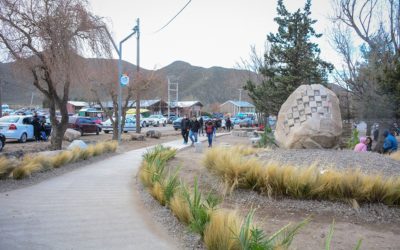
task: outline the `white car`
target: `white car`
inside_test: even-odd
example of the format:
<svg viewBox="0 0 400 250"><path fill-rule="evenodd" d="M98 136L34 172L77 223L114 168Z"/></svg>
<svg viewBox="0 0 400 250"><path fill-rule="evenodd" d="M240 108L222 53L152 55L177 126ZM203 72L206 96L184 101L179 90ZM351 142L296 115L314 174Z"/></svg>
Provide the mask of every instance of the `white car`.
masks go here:
<svg viewBox="0 0 400 250"><path fill-rule="evenodd" d="M136 129L136 122L133 118L135 117L126 117L125 122L124 129L123 127L123 132L127 133L129 131L135 131ZM102 123L102 129L106 134L113 130L113 125L110 119L109 119Z"/></svg>
<svg viewBox="0 0 400 250"><path fill-rule="evenodd" d="M161 115L152 115L147 118L144 118L144 120L146 123L146 125L147 127L151 125L155 127L157 127L161 125L165 127L167 123L167 118Z"/></svg>
<svg viewBox="0 0 400 250"><path fill-rule="evenodd" d="M142 115L140 115L140 123L142 128L147 126L146 122ZM134 120L135 122L136 120L136 115L128 114L127 113L126 118L130 118Z"/></svg>
<svg viewBox="0 0 400 250"><path fill-rule="evenodd" d="M34 134L34 129L32 123L32 116L5 116L1 118L0 119L0 133L4 134L7 140L8 139L15 139L19 141L20 142L24 143L28 140L35 139Z"/></svg>

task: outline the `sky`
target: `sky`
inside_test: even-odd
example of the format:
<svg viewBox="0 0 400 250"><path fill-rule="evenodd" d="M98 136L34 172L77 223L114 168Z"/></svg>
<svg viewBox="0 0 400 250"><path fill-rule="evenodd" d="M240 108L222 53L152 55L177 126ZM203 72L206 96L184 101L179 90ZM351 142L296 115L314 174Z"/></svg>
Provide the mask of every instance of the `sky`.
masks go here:
<svg viewBox="0 0 400 250"><path fill-rule="evenodd" d="M147 69L160 69L178 60L187 62L193 65L208 68L214 66L230 68L236 68L241 59L248 59L251 45L255 45L261 55L268 34L277 32L277 25L273 20L276 15L277 0L192 0L188 6L164 29L157 31L176 15L189 0L89 0L93 12L97 15L104 17L114 38L117 43L131 33L132 29L136 24L136 19L140 18L140 66ZM329 17L332 13L331 0L312 0L312 18L319 20L314 27L316 31L324 35L316 41L320 46L322 58L336 65L340 65L340 60L329 43L328 34L331 23ZM132 38L123 43L123 59L132 63L136 64L136 39ZM283 0L288 10L292 12L304 6L305 0ZM117 58L116 53L113 58Z"/></svg>

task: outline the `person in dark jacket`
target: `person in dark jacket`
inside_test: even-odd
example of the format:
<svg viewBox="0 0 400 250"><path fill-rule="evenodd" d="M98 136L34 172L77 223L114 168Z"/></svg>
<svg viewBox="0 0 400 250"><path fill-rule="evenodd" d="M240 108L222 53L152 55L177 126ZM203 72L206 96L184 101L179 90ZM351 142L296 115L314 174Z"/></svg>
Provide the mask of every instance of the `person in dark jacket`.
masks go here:
<svg viewBox="0 0 400 250"><path fill-rule="evenodd" d="M184 144L187 144L188 142L188 138L190 127L190 121L185 115L181 122L181 133L184 140Z"/></svg>
<svg viewBox="0 0 400 250"><path fill-rule="evenodd" d="M232 124L232 123L229 117L226 119L226 127L228 131L229 132L230 132Z"/></svg>
<svg viewBox="0 0 400 250"><path fill-rule="evenodd" d="M40 120L36 112L35 111L33 118L32 123L34 130L34 132L35 140L38 141L40 140L40 133L41 127Z"/></svg>
<svg viewBox="0 0 400 250"><path fill-rule="evenodd" d="M387 130L386 130L383 135L385 136L383 147L383 153L387 153L389 154L393 152L397 151L398 146L397 139Z"/></svg>
<svg viewBox="0 0 400 250"><path fill-rule="evenodd" d="M200 128L200 122L195 118L197 117L193 116L190 126L189 137L192 142L191 146L193 146L196 141L197 143L198 139L198 132Z"/></svg>
<svg viewBox="0 0 400 250"><path fill-rule="evenodd" d="M202 134L200 135L204 136L204 121L202 117L200 116L199 122L200 124L199 135Z"/></svg>

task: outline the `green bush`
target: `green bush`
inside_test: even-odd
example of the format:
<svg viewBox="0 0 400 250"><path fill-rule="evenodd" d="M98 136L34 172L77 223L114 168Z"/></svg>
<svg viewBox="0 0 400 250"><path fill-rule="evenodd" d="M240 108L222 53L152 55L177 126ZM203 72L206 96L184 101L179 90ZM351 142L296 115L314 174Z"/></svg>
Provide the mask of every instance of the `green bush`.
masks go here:
<svg viewBox="0 0 400 250"><path fill-rule="evenodd" d="M354 149L354 148L359 142L359 132L355 127L352 131L352 133L351 137L348 141L347 144L347 148L350 149Z"/></svg>

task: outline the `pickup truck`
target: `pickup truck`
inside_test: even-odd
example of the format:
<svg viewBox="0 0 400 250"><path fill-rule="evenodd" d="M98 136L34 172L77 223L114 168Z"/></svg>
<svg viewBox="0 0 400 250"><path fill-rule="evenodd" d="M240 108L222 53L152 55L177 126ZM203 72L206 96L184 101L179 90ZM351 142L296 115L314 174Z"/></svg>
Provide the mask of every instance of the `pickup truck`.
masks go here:
<svg viewBox="0 0 400 250"><path fill-rule="evenodd" d="M167 118L161 115L152 115L147 118L143 118L143 126L150 127L148 126L152 126L157 127L161 125L165 127L167 123Z"/></svg>

